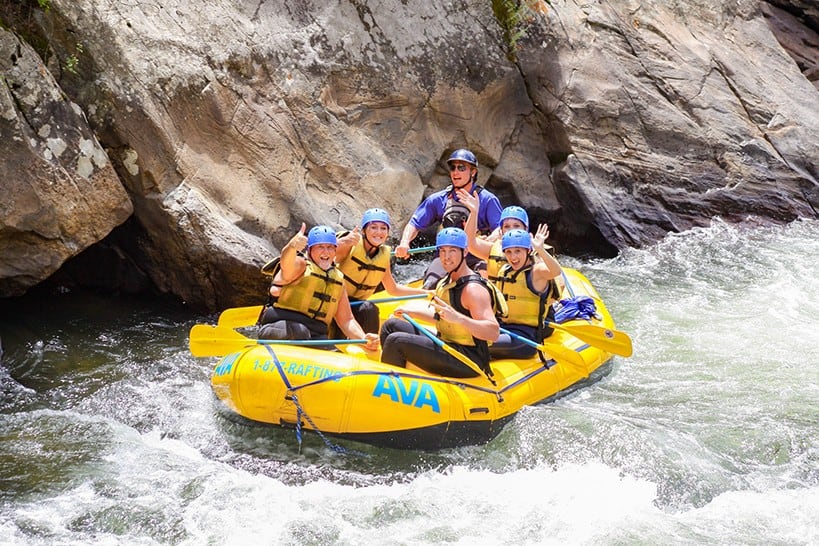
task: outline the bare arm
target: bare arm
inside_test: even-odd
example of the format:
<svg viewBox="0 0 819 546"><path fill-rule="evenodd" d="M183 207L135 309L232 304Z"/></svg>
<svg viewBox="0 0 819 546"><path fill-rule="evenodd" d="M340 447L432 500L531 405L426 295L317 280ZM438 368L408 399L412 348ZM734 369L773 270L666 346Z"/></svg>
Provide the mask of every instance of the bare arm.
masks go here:
<svg viewBox="0 0 819 546"><path fill-rule="evenodd" d="M547 224L540 224L536 233L532 240L532 244L536 255L541 259L533 265L532 276L533 286L537 291L541 291L546 288L548 281L560 275L562 271L560 264L545 248L545 240L548 238L549 232Z"/></svg>
<svg viewBox="0 0 819 546"><path fill-rule="evenodd" d="M433 308L429 306L422 308L401 306L395 309L394 314L395 316L400 318L402 315L406 314L415 319L428 323L433 323L435 320L435 312Z"/></svg>
<svg viewBox="0 0 819 546"><path fill-rule="evenodd" d="M479 200L478 196L460 188L457 192L458 198L470 211L464 229L467 235L468 251L475 256L484 260L488 260L492 246L492 242L477 237L478 230Z"/></svg>
<svg viewBox="0 0 819 546"><path fill-rule="evenodd" d="M388 265L384 276L381 282L388 293L395 296L402 296L422 294L432 294L432 291L412 287L402 284L397 283L392 275L390 266Z"/></svg>
<svg viewBox="0 0 819 546"><path fill-rule="evenodd" d="M405 227L402 233L401 239L398 245L395 249L395 253L396 257L404 259L409 258L409 246L412 241L418 234L420 231L409 222Z"/></svg>
<svg viewBox="0 0 819 546"><path fill-rule="evenodd" d="M274 279L274 284L289 284L298 278L303 274L306 267L306 261L297 254L307 247L307 238L305 235L306 226L303 222L301 228L288 242L283 248L280 258L280 270Z"/></svg>
<svg viewBox="0 0 819 546"><path fill-rule="evenodd" d="M369 351L378 349L379 339L378 334L372 333L365 333L361 326L355 319L351 309L349 299L345 289L339 301L335 317L335 321L344 334L350 339L363 339L367 340L366 347Z"/></svg>
<svg viewBox="0 0 819 546"><path fill-rule="evenodd" d="M437 296L433 298L433 305L442 320L464 325L474 337L488 341L495 341L499 335L499 326L495 317L488 291L476 283L469 283L464 288L461 294L461 304L469 311L469 315L462 314L447 304Z"/></svg>

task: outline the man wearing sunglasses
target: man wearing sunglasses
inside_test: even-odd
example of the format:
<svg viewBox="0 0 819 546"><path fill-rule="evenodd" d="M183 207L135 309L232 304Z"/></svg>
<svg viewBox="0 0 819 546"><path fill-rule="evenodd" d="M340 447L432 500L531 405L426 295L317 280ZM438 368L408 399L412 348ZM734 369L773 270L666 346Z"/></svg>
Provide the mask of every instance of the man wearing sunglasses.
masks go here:
<svg viewBox="0 0 819 546"><path fill-rule="evenodd" d="M418 206L402 233L401 239L395 250L396 258L408 258L410 244L420 231L436 224L443 228L450 227L463 228L470 211L460 200L459 194L469 193L478 197L479 203L478 232L486 234L491 232L499 225L502 207L496 195L477 184L478 164L476 156L468 149L458 149L453 152L447 161L451 185L444 189L430 195ZM426 273L424 287L430 289L443 274L436 265L437 257ZM469 254L466 262L475 271L485 270L485 263Z"/></svg>

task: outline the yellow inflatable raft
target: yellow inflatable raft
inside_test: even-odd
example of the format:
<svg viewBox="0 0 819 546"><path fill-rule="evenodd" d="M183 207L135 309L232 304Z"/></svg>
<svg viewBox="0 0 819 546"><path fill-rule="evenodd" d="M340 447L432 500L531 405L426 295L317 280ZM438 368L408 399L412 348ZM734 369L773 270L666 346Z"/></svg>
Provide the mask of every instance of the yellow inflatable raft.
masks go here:
<svg viewBox="0 0 819 546"><path fill-rule="evenodd" d="M522 406L543 402L602 373L615 352L627 355L631 352L630 341L624 333L616 331L611 317L599 295L586 278L576 270L564 269L565 295L585 295L594 298L601 320L565 322L545 341L544 347L551 358L545 363L537 357L524 361L496 360L492 362L494 385L484 376L468 379L455 379L430 374L415 368L398 368L379 362L377 354L369 353L359 346L347 345L340 352L286 344L259 344L231 329L234 351L222 358L215 367L211 380L214 393L230 412L252 422L319 431L326 435L397 448L432 449L483 443L493 439ZM191 332L191 351L198 356L210 354L200 346L208 341L224 342L223 338L210 341L201 331ZM382 305L382 319L390 315L392 307ZM224 326L212 327L214 336Z"/></svg>

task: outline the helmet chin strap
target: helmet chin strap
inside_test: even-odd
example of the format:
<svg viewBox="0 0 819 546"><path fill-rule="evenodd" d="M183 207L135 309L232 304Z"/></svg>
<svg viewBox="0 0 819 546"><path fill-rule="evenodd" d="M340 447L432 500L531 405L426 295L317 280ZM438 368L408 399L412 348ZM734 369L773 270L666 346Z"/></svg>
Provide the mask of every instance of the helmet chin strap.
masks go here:
<svg viewBox="0 0 819 546"><path fill-rule="evenodd" d="M372 249L372 250L367 250L367 248L365 245L365 251L368 255L373 250L377 250L380 245L376 245L372 243L369 239L366 234L366 230L362 230L362 238L365 243L369 245Z"/></svg>
<svg viewBox="0 0 819 546"><path fill-rule="evenodd" d="M465 259L467 252L466 250L462 250L462 255L460 260L457 266L450 273L449 271L450 274L455 271L459 270L462 265L465 261Z"/></svg>
<svg viewBox="0 0 819 546"><path fill-rule="evenodd" d="M468 188L471 190L475 183L475 181L471 177L466 183L461 186L455 186L454 181L452 184L453 192L453 194L455 190Z"/></svg>

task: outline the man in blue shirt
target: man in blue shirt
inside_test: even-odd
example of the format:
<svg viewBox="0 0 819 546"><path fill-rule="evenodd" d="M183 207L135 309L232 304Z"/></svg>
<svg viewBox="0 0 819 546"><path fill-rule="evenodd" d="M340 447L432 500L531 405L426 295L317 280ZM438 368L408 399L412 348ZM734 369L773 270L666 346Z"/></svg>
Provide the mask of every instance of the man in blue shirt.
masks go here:
<svg viewBox="0 0 819 546"><path fill-rule="evenodd" d="M457 227L463 229L470 210L460 202L459 194L466 193L477 194L479 201L478 231L487 235L499 225L502 208L498 199L495 195L477 184L478 170L477 158L470 150L458 149L453 152L447 161L450 173L451 186L430 195L418 206L402 233L401 239L395 250L396 258L408 258L410 244L420 231L436 224L442 227ZM442 275L438 275L437 257L426 273L425 289L431 287ZM485 270L485 264L470 254L467 262L474 271Z"/></svg>

